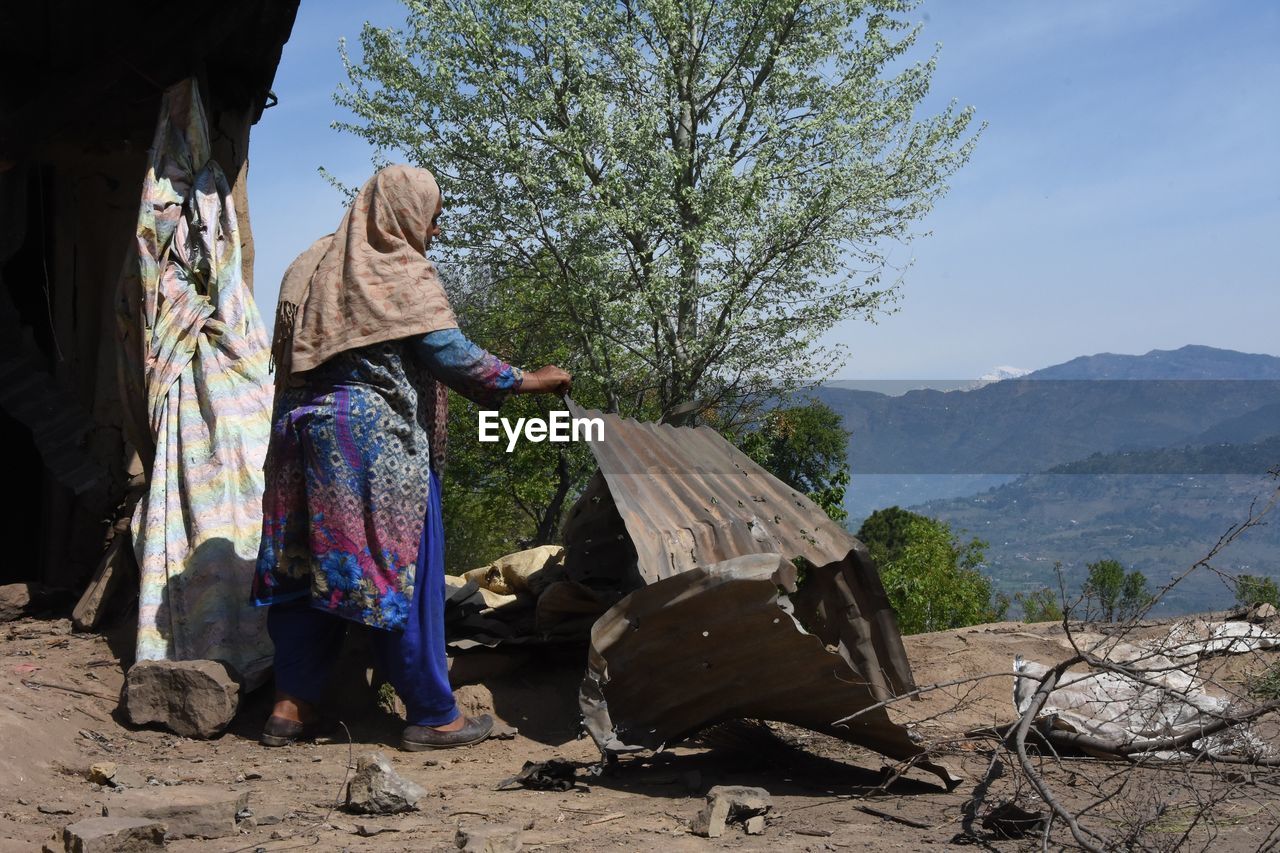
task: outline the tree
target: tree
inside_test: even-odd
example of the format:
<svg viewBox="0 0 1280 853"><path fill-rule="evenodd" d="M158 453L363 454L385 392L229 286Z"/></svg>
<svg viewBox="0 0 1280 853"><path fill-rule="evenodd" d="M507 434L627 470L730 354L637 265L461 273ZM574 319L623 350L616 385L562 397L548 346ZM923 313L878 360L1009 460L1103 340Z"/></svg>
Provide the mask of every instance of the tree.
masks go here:
<svg viewBox="0 0 1280 853"><path fill-rule="evenodd" d="M872 553L873 558L882 563L896 559L909 542L909 531L912 523L928 517L894 506L872 512L859 529L856 537L864 542Z"/></svg>
<svg viewBox="0 0 1280 853"><path fill-rule="evenodd" d="M1018 592L1014 596L1014 601L1019 604L1023 612L1022 621L1029 623L1048 622L1060 622L1063 618L1063 612L1056 593L1049 586L1025 593Z"/></svg>
<svg viewBox="0 0 1280 853"><path fill-rule="evenodd" d="M1082 589L1086 606L1086 620L1099 616L1106 621L1126 620L1137 615L1149 605L1152 599L1145 576L1139 571L1126 573L1123 565L1112 558L1090 563L1086 568L1088 574Z"/></svg>
<svg viewBox="0 0 1280 853"><path fill-rule="evenodd" d="M985 543L977 539L962 545L946 523L894 507L874 513L860 529L859 534L879 566L881 580L898 616L899 626L904 635L950 629L1003 619L1009 599L993 595L991 580L978 570L984 559Z"/></svg>
<svg viewBox="0 0 1280 853"><path fill-rule="evenodd" d="M363 28L359 63L344 54L349 81L335 97L356 119L336 125L373 143L381 160L394 151L438 173L448 205L444 250L454 264L487 272L501 289L518 280L550 289L554 309L612 410L630 414L651 405L664 414L692 401L731 408L739 402L829 374L840 352L813 344L839 320L873 316L889 304L897 286L887 258L945 191L948 178L967 160L975 142L968 108L919 117L936 60L907 61L919 31L904 22L910 0L783 0L523 0L408 0L405 29Z"/></svg>
<svg viewBox="0 0 1280 853"><path fill-rule="evenodd" d="M837 522L842 522L848 517L843 505L846 487L850 481L847 453L849 434L843 427L840 415L822 402L812 401L805 405L775 408L766 413L759 425L732 437L746 455L787 484L803 492Z"/></svg>

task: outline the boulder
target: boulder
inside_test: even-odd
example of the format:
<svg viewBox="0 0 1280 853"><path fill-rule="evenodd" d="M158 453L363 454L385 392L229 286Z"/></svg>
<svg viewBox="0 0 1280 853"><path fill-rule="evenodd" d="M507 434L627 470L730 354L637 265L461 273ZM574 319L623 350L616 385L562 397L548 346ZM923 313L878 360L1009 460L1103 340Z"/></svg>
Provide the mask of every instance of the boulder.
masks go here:
<svg viewBox="0 0 1280 853"><path fill-rule="evenodd" d="M238 709L241 691L239 683L230 667L220 661L199 660L195 661L140 661L128 671L123 698L124 711L128 720L135 725L157 724L177 734L187 737L206 739L220 735L233 719Z"/></svg>
<svg viewBox="0 0 1280 853"><path fill-rule="evenodd" d="M379 752L371 752L361 755L357 760L356 770L348 787L346 806L348 811L364 814L391 814L419 809L418 803L427 793L425 789L395 772L387 758Z"/></svg>
<svg viewBox="0 0 1280 853"><path fill-rule="evenodd" d="M214 786L190 785L179 785L170 787L133 790L112 795L107 800L103 812L112 817L150 818L165 823L170 834L182 837L195 837L208 839L225 837L237 834L236 815L248 806L249 792L228 791Z"/></svg>
<svg viewBox="0 0 1280 853"><path fill-rule="evenodd" d="M0 622L8 622L19 618L24 615L33 602L33 585L25 583L15 583L0 586Z"/></svg>
<svg viewBox="0 0 1280 853"><path fill-rule="evenodd" d="M63 831L63 842L65 853L139 853L143 851L164 849L166 828L164 824L153 820L139 818L101 817L88 819L66 826Z"/></svg>

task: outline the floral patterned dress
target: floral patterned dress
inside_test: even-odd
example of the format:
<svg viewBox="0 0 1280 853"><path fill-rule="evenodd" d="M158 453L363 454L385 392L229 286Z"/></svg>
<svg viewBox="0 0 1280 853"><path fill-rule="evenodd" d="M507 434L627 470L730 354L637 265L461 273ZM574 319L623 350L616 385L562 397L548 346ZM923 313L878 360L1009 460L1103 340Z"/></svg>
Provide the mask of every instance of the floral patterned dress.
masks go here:
<svg viewBox="0 0 1280 853"><path fill-rule="evenodd" d="M252 593L254 604L267 605L310 596L312 606L379 629L404 630L414 592L416 567L433 468L439 473L442 446L443 394L438 393L437 379L478 404L496 406L521 384L524 374L470 342L455 328L412 339L387 342L339 353L315 369L294 377L277 395L266 462L262 536Z"/></svg>

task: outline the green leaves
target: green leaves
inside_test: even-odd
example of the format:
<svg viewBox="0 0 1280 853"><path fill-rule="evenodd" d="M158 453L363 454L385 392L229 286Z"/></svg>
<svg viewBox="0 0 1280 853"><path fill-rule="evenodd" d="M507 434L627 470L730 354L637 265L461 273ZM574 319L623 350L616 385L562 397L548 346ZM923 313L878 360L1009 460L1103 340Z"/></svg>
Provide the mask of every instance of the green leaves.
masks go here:
<svg viewBox="0 0 1280 853"><path fill-rule="evenodd" d="M1153 600L1145 577L1141 571L1126 572L1122 564L1115 560L1107 559L1088 564L1086 568L1088 574L1083 586L1083 597L1086 619L1101 618L1107 621L1126 620L1136 617L1146 610Z"/></svg>
<svg viewBox="0 0 1280 853"><path fill-rule="evenodd" d="M916 34L901 17L910 4L749 0L637 0L573 3L556 0L410 0L404 29L364 28L360 62L346 61L349 80L336 97L357 119L340 126L365 138L387 156L403 156L438 173L445 196L446 261L500 278L532 275L555 295L555 306L574 327L574 344L611 401L628 413L652 403L662 413L695 398L729 406L742 398L828 375L843 356L814 348L818 338L842 319L872 316L886 305L895 284L881 285L891 243L910 239L909 226L924 216L971 150L970 113L953 109L917 120L933 64L902 65Z"/></svg>
<svg viewBox="0 0 1280 853"><path fill-rule="evenodd" d="M814 401L803 406L781 407L770 410L756 427L736 436L736 442L746 455L784 482L803 492L838 523L848 518L843 505L846 488L850 481L847 453L849 434L843 427L840 415L821 402Z"/></svg>
<svg viewBox="0 0 1280 853"><path fill-rule="evenodd" d="M950 629L1002 619L1009 604L1006 598L994 596L990 579L978 571L984 559L985 543L977 539L962 544L945 523L896 507L872 513L857 533L877 563L885 590L898 615L899 627L905 635Z"/></svg>

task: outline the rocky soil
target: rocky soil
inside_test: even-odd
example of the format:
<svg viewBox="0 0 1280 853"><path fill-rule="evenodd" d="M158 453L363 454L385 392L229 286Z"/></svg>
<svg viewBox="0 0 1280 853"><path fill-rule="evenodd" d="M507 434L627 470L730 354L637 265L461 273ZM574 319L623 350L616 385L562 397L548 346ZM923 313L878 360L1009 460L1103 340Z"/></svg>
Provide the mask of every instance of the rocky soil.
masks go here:
<svg viewBox="0 0 1280 853"><path fill-rule="evenodd" d="M365 692L342 713L346 728L317 743L266 750L255 739L270 705L266 689L251 694L230 731L211 741L123 725L116 707L127 657L127 625L114 635L73 634L67 620L23 618L0 627L0 850L63 849L63 827L108 813L118 815L129 797L189 804L196 817L227 830L220 838L168 838L167 850L271 851L309 848L360 851L477 849L576 850L929 850L959 841L966 802L990 761L989 742L962 733L1012 719L1010 676L985 679L932 694L897 711L930 740L946 746L944 759L967 781L948 793L932 775L913 770L897 776L877 754L804 730L760 724L727 724L647 760L631 759L600 773L591 739L580 736L575 697L583 650L502 655L484 651L460 663L455 681L482 680L457 690L468 712L491 712L519 731L514 737L457 750L407 754L396 749L401 723ZM1254 850L1280 822L1280 768L1244 768L1233 776L1198 767L1139 770L1130 791L1097 811L1107 828L1141 824L1141 837L1161 846L1210 846L1216 850ZM1065 652L1061 627L1009 623L906 638L919 685L1009 670L1014 653L1049 663ZM425 790L415 810L389 815L353 814L343 808L344 788L360 756L375 749L387 756L394 772ZM691 831L713 786L750 786L766 789L771 801L763 821L730 824L719 838L702 838ZM1090 758L1045 765L1047 775L1065 796L1085 803L1089 787L1116 772L1116 764ZM566 790L497 789L527 764L559 759ZM1269 659L1223 659L1220 676L1240 682ZM991 793L1034 808L1036 798L1005 777ZM1194 804L1214 795L1213 826L1193 820ZM988 848L1023 850L1029 841L987 839Z"/></svg>

